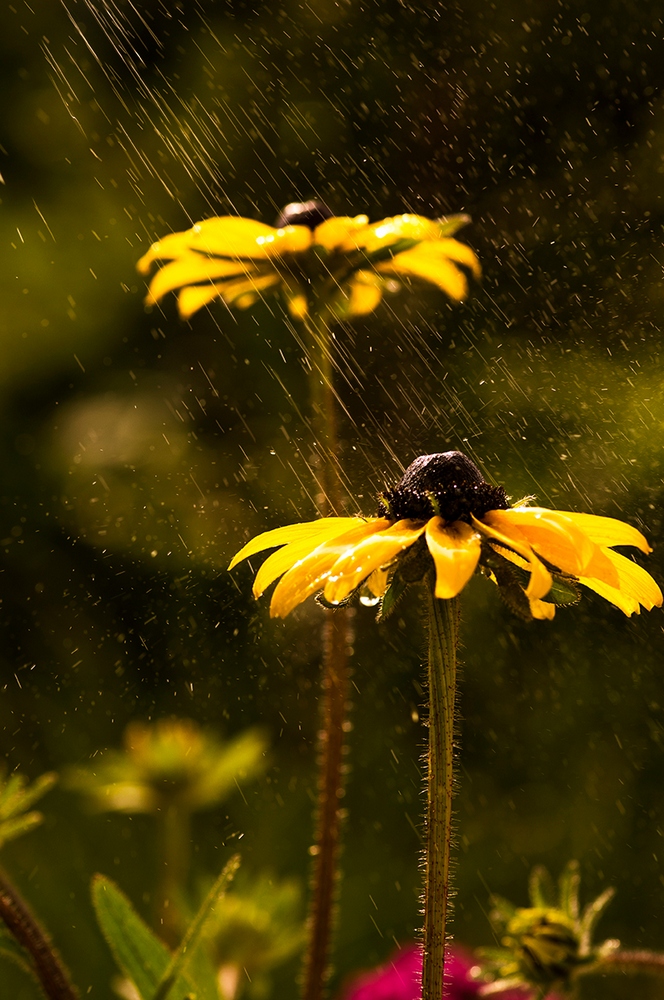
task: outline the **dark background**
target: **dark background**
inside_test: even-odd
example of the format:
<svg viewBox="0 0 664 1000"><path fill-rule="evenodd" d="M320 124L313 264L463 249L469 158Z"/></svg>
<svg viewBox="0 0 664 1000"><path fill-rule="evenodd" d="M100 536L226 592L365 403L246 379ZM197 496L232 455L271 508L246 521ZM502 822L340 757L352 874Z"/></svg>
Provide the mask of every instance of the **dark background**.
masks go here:
<svg viewBox="0 0 664 1000"><path fill-rule="evenodd" d="M375 493L419 454L458 446L516 499L532 493L544 505L617 516L643 528L656 549L647 566L662 581L662 224L664 216L664 28L657 4L598 0L409 5L395 0L246 2L14 2L0 8L2 314L0 318L0 499L1 745L7 761L28 775L88 762L99 749L119 745L127 721L189 716L228 736L259 720L271 736L272 764L264 778L194 825L196 871L218 871L241 835L246 868L306 880L318 698L320 610L311 602L281 624L251 599L249 568L226 574L229 558L250 534L313 515L308 428L298 418L308 392L299 349L273 300L238 315L218 304L182 324L172 298L148 314L134 263L154 238L212 215L238 213L272 222L283 203L317 195L338 214L470 213L474 224L462 233L482 259L484 278L461 307L434 290L404 293L337 333L344 372L343 464L355 495L348 508L373 514ZM658 611L630 620L592 594L548 623L515 621L488 582L474 579L464 593L455 936L469 945L492 943L485 915L491 891L525 905L527 872L537 862L557 873L571 856L580 859L586 901L611 883L618 894L599 931L630 946L662 947L664 819L662 617ZM335 986L351 971L383 960L418 927L424 641L415 590L383 627L362 607L356 617L352 768ZM49 927L85 995L108 996L111 961L92 916L87 885L94 870L112 875L146 913L152 888L153 842L149 820L87 814L75 796L60 789L44 800L45 826L5 849L5 863ZM34 1000L34 989L22 974L3 964L0 997ZM291 997L295 963L275 978L274 997Z"/></svg>

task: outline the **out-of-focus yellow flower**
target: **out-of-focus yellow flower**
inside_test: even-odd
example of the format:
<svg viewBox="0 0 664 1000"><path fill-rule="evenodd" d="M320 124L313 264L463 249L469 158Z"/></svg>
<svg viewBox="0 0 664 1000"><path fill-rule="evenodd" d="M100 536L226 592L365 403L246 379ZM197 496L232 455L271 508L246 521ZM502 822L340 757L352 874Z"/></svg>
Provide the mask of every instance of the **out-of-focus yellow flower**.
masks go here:
<svg viewBox="0 0 664 1000"><path fill-rule="evenodd" d="M165 262L151 280L146 303L154 304L171 291L177 292L180 315L185 319L218 297L229 307L246 308L267 294L282 293L292 317L302 320L310 311L329 312L334 318L343 319L372 312L377 307L384 293L399 288L396 278L406 282L413 278L435 285L457 302L466 296L468 285L463 267L479 277L480 267L473 249L451 237L469 218L461 214L433 221L410 213L369 224L368 216L334 217L321 202L287 205L275 228L252 219L228 216L204 220L185 232L173 233L154 243L138 263L139 272L147 275L155 261Z"/></svg>
<svg viewBox="0 0 664 1000"><path fill-rule="evenodd" d="M69 786L90 796L95 807L103 811L116 811L130 814L160 812L174 802L190 812L215 806L226 798L242 782L253 779L264 767L265 741L257 730L251 729L224 743L189 720L167 719L151 724L132 722L124 732L124 751L107 750L97 755L90 767L73 769L68 776Z"/></svg>
<svg viewBox="0 0 664 1000"><path fill-rule="evenodd" d="M270 604L272 617L284 617L309 596L321 593L326 604L337 606L364 585L367 604L385 598L388 588L421 579L433 564L435 571L435 595L448 600L460 592L479 566L498 585L510 606L526 617L552 619L556 604L541 600L553 590L554 599L564 603L576 598L575 584L581 583L615 605L627 615L662 604L662 593L652 577L636 563L612 549L617 546L634 546L646 554L652 550L638 529L612 518L519 505L511 506L503 488L487 484L474 463L459 451L420 457L410 465L397 487L381 496L380 517L330 517L311 522L284 526L257 536L240 550L229 567L263 550L280 547L264 561L256 576L253 591L257 598L280 576Z"/></svg>

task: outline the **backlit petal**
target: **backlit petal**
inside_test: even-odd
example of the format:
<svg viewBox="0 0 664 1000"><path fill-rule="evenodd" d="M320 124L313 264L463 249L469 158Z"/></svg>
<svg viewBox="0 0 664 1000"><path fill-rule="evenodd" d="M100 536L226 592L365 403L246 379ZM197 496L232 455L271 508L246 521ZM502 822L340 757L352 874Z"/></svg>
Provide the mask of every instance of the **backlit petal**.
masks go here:
<svg viewBox="0 0 664 1000"><path fill-rule="evenodd" d="M178 310L181 318L186 320L198 310L206 305L215 298L220 297L220 290L218 286L214 284L208 284L204 285L195 285L183 288L178 295Z"/></svg>
<svg viewBox="0 0 664 1000"><path fill-rule="evenodd" d="M502 531L507 531L509 527L516 527L536 552L563 572L578 576L583 574L588 564L596 553L596 546L574 522L559 512L537 507L519 507L506 510L492 510L484 516L483 521Z"/></svg>
<svg viewBox="0 0 664 1000"><path fill-rule="evenodd" d="M425 529L425 524L410 520L402 520L395 523L389 522L385 529L362 540L350 548L337 559L330 570L324 592L326 600L334 604L342 601L365 579L376 569L387 566L404 550L416 542Z"/></svg>
<svg viewBox="0 0 664 1000"><path fill-rule="evenodd" d="M530 571L530 579L525 591L527 597L531 600L541 599L551 588L553 580L550 573L537 556L517 526L509 523L501 525L501 529L488 523L489 514L504 513L491 510L481 521L473 517L473 525L480 532L497 541L508 548L512 549L525 560L527 564L525 568Z"/></svg>
<svg viewBox="0 0 664 1000"><path fill-rule="evenodd" d="M254 597L258 598L277 578L285 573L323 543L347 533L350 528L366 523L361 518L324 518L319 523L323 528L314 536L307 535L290 542L269 556L263 563L257 573L254 581L253 590Z"/></svg>
<svg viewBox="0 0 664 1000"><path fill-rule="evenodd" d="M601 581L588 577L581 577L580 582L615 604L628 614L639 611L639 604L648 610L662 605L662 594L660 588L647 571L630 559L605 547L604 552L615 568L617 575L617 587L608 587ZM620 596L620 602L615 596Z"/></svg>
<svg viewBox="0 0 664 1000"><path fill-rule="evenodd" d="M287 254L303 253L312 245L312 232L307 226L288 226L272 232L266 236L259 236L256 241L258 246L265 249L269 258L281 257Z"/></svg>
<svg viewBox="0 0 664 1000"><path fill-rule="evenodd" d="M153 262L157 260L175 258L190 251L192 230L169 234L151 245L148 251L137 261L137 268L141 274L147 274Z"/></svg>
<svg viewBox="0 0 664 1000"><path fill-rule="evenodd" d="M367 227L369 221L367 215L359 215L355 217L333 217L326 220L315 229L313 236L313 243L330 251L336 250Z"/></svg>
<svg viewBox="0 0 664 1000"><path fill-rule="evenodd" d="M162 267L151 280L148 295L146 300L148 304L156 302L169 292L186 285L197 284L231 276L246 274L246 267L242 262L211 258L198 254L188 253Z"/></svg>
<svg viewBox="0 0 664 1000"><path fill-rule="evenodd" d="M269 237L275 238L278 230L256 220L233 216L225 216L205 220L196 224L190 231L189 247L208 254L234 258L267 259L272 253Z"/></svg>
<svg viewBox="0 0 664 1000"><path fill-rule="evenodd" d="M386 591L389 579L389 570L380 568L372 573L367 580L366 585L371 594L375 597L382 597Z"/></svg>
<svg viewBox="0 0 664 1000"><path fill-rule="evenodd" d="M565 512L561 512L567 518L575 522L580 529L594 542L603 546L632 546L638 548L647 555L652 550L642 533L634 527L617 519L584 513Z"/></svg>
<svg viewBox="0 0 664 1000"><path fill-rule="evenodd" d="M391 260L376 265L378 270L383 273L402 275L406 274L414 276L434 284L455 300L459 301L466 297L468 289L468 282L462 271L447 258L422 252L424 244L395 255Z"/></svg>
<svg viewBox="0 0 664 1000"><path fill-rule="evenodd" d="M353 316L364 315L370 313L377 307L381 300L382 296L382 288L374 283L370 284L355 280L352 280L350 287L350 297L348 305L348 315Z"/></svg>
<svg viewBox="0 0 664 1000"><path fill-rule="evenodd" d="M293 542L297 542L306 538L312 540L312 549L339 528L339 533L343 533L364 522L364 519L356 517L330 517L307 522L303 522L279 527L260 534L251 539L233 558L228 568L230 570L243 560L265 550Z"/></svg>
<svg viewBox="0 0 664 1000"><path fill-rule="evenodd" d="M329 576L331 570L337 560L350 552L367 537L388 527L392 522L385 518L378 518L362 523L343 534L321 544L295 565L284 575L275 588L270 607L271 617L285 617L299 604L311 595L322 589Z"/></svg>
<svg viewBox="0 0 664 1000"><path fill-rule="evenodd" d="M554 604L540 600L529 600L530 608L533 618L540 620L551 620L554 618L556 609Z"/></svg>
<svg viewBox="0 0 664 1000"><path fill-rule="evenodd" d="M360 248L371 254L378 250L392 245L403 239L411 239L419 241L438 238L440 231L439 224L434 220L411 214L406 214L384 219L367 227L355 234L351 234L341 249L348 250Z"/></svg>
<svg viewBox="0 0 664 1000"><path fill-rule="evenodd" d="M280 280L279 275L275 274L266 274L254 277L250 276L236 280L232 279L222 284L217 285L221 297L229 306L236 305L242 308L243 304L241 300L243 296L251 296L248 302L244 303L244 307L253 304L263 291L278 284Z"/></svg>
<svg viewBox="0 0 664 1000"><path fill-rule="evenodd" d="M480 535L467 524L459 521L446 525L442 517L434 517L427 523L426 530L427 545L435 564L436 574L435 597L448 600L459 594L475 571L479 560L481 549Z"/></svg>

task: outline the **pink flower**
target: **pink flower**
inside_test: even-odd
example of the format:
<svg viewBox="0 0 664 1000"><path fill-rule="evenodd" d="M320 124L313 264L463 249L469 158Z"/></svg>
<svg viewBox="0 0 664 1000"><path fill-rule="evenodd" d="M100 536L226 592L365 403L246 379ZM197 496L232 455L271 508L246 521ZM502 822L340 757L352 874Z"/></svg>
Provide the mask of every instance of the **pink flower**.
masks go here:
<svg viewBox="0 0 664 1000"><path fill-rule="evenodd" d="M422 956L420 947L410 945L399 949L385 965L373 971L361 974L352 981L340 1000L420 1000L421 993ZM471 1000L479 996L480 984L470 977L470 971L475 963L470 953L457 947L449 948L446 958L445 973L446 986L444 1000ZM520 989L513 989L497 995L496 1000L529 1000L529 994Z"/></svg>

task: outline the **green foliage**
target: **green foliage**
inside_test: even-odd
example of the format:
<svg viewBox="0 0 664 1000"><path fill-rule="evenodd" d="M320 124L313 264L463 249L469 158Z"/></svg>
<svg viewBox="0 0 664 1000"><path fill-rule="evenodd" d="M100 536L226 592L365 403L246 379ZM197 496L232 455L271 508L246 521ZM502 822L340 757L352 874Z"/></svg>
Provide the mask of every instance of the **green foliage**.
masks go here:
<svg viewBox="0 0 664 1000"><path fill-rule="evenodd" d="M236 855L226 866L214 884L190 925L180 945L173 954L153 933L135 911L127 897L112 881L101 875L95 876L92 886L93 901L99 924L121 972L133 982L142 1000L216 1000L218 995L212 970L196 958L206 926L239 866L239 859Z"/></svg>
<svg viewBox="0 0 664 1000"><path fill-rule="evenodd" d="M264 997L269 989L268 971L298 952L304 941L304 927L300 916L302 907L300 885L293 880L278 880L264 873L254 877L247 877L241 880L234 889L220 900L207 927L206 934L218 967L229 971L234 968L239 972L238 991L251 997Z"/></svg>
<svg viewBox="0 0 664 1000"><path fill-rule="evenodd" d="M258 729L250 729L223 743L212 733L204 730L191 721L165 719L153 724L131 723L125 731L123 751L108 750L96 755L93 766L69 770L66 779L68 786L87 795L97 809L129 813L162 812L172 806L191 812L213 807L225 800L239 785L257 777L265 766L266 740Z"/></svg>
<svg viewBox="0 0 664 1000"><path fill-rule="evenodd" d="M577 976L617 949L620 944L612 939L594 946L592 936L596 924L613 895L613 889L607 889L580 913L579 906L580 876L578 862L569 861L559 879L557 893L549 873L542 865L533 868L529 881L530 908L519 908L499 897L493 897L490 919L502 947L479 951L483 959L482 978L492 984L492 991L514 987L535 988L548 992L554 988L567 993L572 989Z"/></svg>
<svg viewBox="0 0 664 1000"><path fill-rule="evenodd" d="M52 773L46 773L30 784L24 776L16 773L11 775L0 784L0 848L9 841L29 831L42 822L44 816L38 811L29 811L32 805L48 791L57 782L57 776Z"/></svg>

